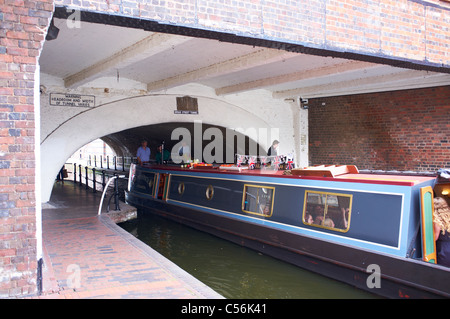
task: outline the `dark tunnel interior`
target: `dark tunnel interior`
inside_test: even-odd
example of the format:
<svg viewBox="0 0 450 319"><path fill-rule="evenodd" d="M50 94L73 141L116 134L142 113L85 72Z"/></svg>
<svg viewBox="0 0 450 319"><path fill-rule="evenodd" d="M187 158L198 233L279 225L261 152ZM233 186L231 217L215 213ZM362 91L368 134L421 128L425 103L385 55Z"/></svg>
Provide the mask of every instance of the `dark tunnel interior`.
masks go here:
<svg viewBox="0 0 450 319"><path fill-rule="evenodd" d="M173 132L177 133L180 129L190 133L185 135L187 141L190 134L191 147L192 153L197 143L201 142L203 151L211 151L211 144L208 148L208 144L212 143L217 146L220 143L223 153L223 160L216 163L232 163L234 160L234 154L251 154L257 152L261 155L266 153L257 142L237 131L220 126L201 123L169 122L137 127L125 130L101 137L104 142L109 145L117 156L135 156L138 148L142 140L146 139L151 150L151 159L155 158L157 147L164 142L164 148L170 151L183 139L177 134L174 135L174 140L171 139ZM212 133L205 135L205 131ZM213 154L218 150L213 150ZM232 153L232 157L228 156Z"/></svg>

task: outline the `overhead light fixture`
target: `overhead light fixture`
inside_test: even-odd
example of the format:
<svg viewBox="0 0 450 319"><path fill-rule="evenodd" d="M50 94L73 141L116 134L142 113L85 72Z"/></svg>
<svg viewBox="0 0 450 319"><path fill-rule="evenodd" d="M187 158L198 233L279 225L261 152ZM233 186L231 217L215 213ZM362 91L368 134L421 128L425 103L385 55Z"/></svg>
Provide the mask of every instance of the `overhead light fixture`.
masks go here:
<svg viewBox="0 0 450 319"><path fill-rule="evenodd" d="M55 40L58 36L59 32L59 28L57 28L54 24L54 20L52 19L46 36L46 40L48 41Z"/></svg>
<svg viewBox="0 0 450 319"><path fill-rule="evenodd" d="M307 109L309 108L308 103L308 99L300 97L299 98L299 103L301 108L303 109Z"/></svg>

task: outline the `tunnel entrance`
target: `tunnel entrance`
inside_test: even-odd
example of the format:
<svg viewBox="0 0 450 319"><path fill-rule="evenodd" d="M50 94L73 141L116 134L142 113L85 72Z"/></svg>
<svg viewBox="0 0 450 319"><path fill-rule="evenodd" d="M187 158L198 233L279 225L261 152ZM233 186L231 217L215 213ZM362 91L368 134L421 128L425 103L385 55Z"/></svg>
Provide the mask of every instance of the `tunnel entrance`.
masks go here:
<svg viewBox="0 0 450 319"><path fill-rule="evenodd" d="M235 154L243 154L266 155L266 151L258 142L245 134L246 132L242 130L227 128L222 126L197 122L188 123L184 122L169 122L142 126L121 131L101 137L101 139L111 147L118 156L135 157L142 140L147 140L151 153L151 160L155 160L155 157L158 147L163 144L165 149L171 153L171 158L172 162L178 163L186 159L186 154L183 154L181 147L187 147L190 151L190 159L197 159L209 163L233 163L235 158Z"/></svg>
<svg viewBox="0 0 450 319"><path fill-rule="evenodd" d="M136 154L142 140L146 140L151 151L151 162L156 163L155 155L159 146L164 143L165 148L172 154L168 164L183 164L188 160L197 160L212 164L235 163L235 154L267 155L263 147L256 140L244 134L252 131L228 128L218 125L196 122L177 122L159 123L150 125L146 125L124 130L101 137L85 145L72 154L66 161L64 167L69 173L68 179L94 189L102 190L102 174L106 172L109 177L116 173L127 175L131 163L136 163ZM119 181L120 200L124 200L123 194L128 182ZM180 146L184 148L187 144L192 152L189 157L179 153ZM201 157L195 156L195 151L197 147L201 152ZM262 134L271 140L272 135ZM164 186L164 175L160 181ZM93 183L93 179L97 179L97 184ZM162 193L157 196L162 197Z"/></svg>

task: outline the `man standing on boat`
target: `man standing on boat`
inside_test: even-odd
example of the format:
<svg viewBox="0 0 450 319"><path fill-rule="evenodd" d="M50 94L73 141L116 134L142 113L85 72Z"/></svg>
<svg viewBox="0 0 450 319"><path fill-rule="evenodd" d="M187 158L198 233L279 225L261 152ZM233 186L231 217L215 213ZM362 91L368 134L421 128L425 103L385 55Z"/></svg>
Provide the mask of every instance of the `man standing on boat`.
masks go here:
<svg viewBox="0 0 450 319"><path fill-rule="evenodd" d="M141 146L138 148L137 152L137 156L138 164L141 165L144 163L148 163L150 159L150 155L151 153L150 148L147 147L147 142L148 141L144 140L141 142Z"/></svg>
<svg viewBox="0 0 450 319"><path fill-rule="evenodd" d="M170 159L170 152L164 148L164 144L158 146L156 156L156 162L159 164L167 163Z"/></svg>
<svg viewBox="0 0 450 319"><path fill-rule="evenodd" d="M267 152L267 156L277 156L278 154L278 148L279 142L278 140L274 140L271 147L269 148Z"/></svg>

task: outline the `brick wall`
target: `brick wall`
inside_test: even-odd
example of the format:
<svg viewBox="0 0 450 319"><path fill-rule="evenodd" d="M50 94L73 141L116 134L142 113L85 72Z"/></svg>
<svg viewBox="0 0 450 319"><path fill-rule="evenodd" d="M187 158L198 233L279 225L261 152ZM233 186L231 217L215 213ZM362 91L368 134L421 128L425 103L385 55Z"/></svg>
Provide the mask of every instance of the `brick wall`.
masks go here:
<svg viewBox="0 0 450 319"><path fill-rule="evenodd" d="M34 101L34 76L37 60L44 38L44 33L53 9L53 2L37 1L0 0L0 297L6 297L30 294L36 292L36 226L35 197L35 159L34 146L35 142Z"/></svg>
<svg viewBox="0 0 450 319"><path fill-rule="evenodd" d="M258 38L298 44L313 48L321 48L341 52L349 52L418 62L440 66L450 67L448 32L450 28L450 3L446 1L388 0L295 0L291 1L279 0L256 1L252 0L229 1L182 0L166 1L143 1L55 0L56 5L93 11L115 13L158 21L163 24L178 24L188 27L229 33Z"/></svg>
<svg viewBox="0 0 450 319"><path fill-rule="evenodd" d="M445 87L398 91L327 98L309 99L309 129L310 161L311 165L326 164L354 164L360 169L415 171L427 171L434 172L441 167L450 167L450 86Z"/></svg>

